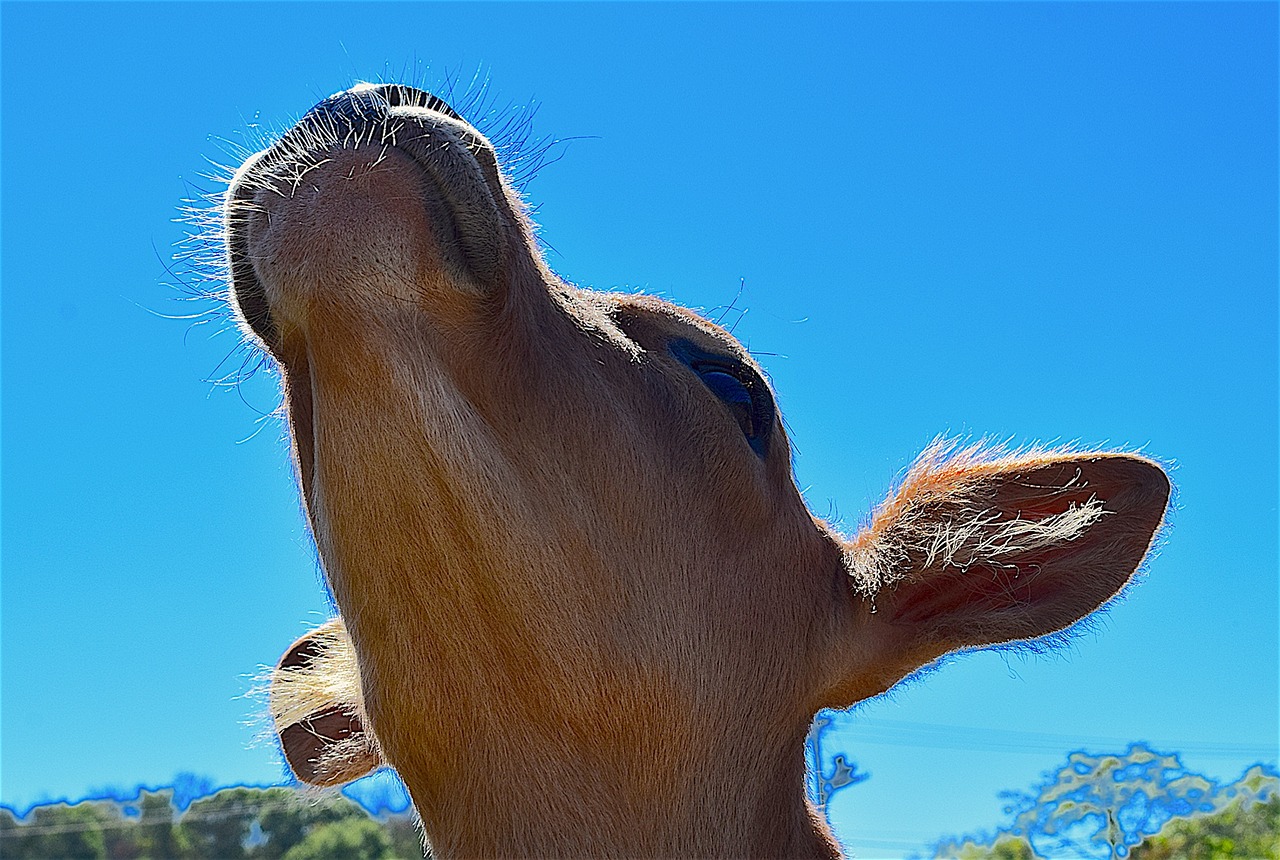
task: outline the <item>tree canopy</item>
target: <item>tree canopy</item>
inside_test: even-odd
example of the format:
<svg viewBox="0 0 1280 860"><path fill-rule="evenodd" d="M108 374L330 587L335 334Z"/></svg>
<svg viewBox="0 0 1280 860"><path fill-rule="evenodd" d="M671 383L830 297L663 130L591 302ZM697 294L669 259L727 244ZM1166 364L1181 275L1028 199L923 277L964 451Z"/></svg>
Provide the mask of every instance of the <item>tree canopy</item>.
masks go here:
<svg viewBox="0 0 1280 860"><path fill-rule="evenodd" d="M140 791L135 798L111 798L36 806L24 819L0 807L0 855L9 860L257 860L315 860L338 857L354 860L424 860L430 856L423 848L415 818L410 814L371 817L360 805L338 794L318 794L288 787L226 789L192 802L182 811L174 801L174 790Z"/></svg>
<svg viewBox="0 0 1280 860"><path fill-rule="evenodd" d="M992 834L951 838L934 845L934 857L967 860L1029 860L1034 857L1154 860L1280 859L1280 776L1272 766L1254 765L1237 781L1225 784L1187 769L1176 754L1155 752L1143 744L1133 744L1122 754L1071 753L1064 766L1050 773L1029 792L1004 793L1009 823Z"/></svg>

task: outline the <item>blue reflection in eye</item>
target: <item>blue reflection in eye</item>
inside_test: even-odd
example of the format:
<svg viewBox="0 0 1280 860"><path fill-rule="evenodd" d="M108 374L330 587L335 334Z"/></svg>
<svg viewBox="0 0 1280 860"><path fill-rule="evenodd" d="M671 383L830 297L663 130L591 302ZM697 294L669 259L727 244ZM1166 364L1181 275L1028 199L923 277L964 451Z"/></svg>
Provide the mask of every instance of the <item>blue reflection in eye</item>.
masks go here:
<svg viewBox="0 0 1280 860"><path fill-rule="evenodd" d="M700 378L714 394L728 405L742 404L749 408L751 403L751 396L745 385L737 378L725 370L713 369L699 369Z"/></svg>
<svg viewBox="0 0 1280 860"><path fill-rule="evenodd" d="M732 357L724 357L707 352L688 341L682 339L670 342L669 351L693 370L710 392L721 401L738 424L752 450L762 458L766 457L775 414L774 402L767 386L753 368Z"/></svg>
<svg viewBox="0 0 1280 860"><path fill-rule="evenodd" d="M697 371L704 384L724 403L742 428L745 435L750 439L757 434L757 429L754 425L751 394L740 380L726 371L715 369L704 369L698 368Z"/></svg>

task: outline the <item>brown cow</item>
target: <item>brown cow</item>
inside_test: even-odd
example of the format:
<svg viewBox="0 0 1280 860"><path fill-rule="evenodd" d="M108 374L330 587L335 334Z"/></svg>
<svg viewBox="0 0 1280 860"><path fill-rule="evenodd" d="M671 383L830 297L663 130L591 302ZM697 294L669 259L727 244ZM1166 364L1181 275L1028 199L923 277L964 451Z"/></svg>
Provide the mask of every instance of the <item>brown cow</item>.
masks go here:
<svg viewBox="0 0 1280 860"><path fill-rule="evenodd" d="M1142 561L1165 512L1170 485L1159 467L1140 456L1077 450L1008 453L934 445L860 534L848 540L811 515L792 481L789 445L769 387L751 357L728 333L687 310L653 298L592 292L563 283L544 263L522 202L503 174L491 143L435 96L401 85L362 85L322 101L276 143L240 168L226 197L226 223L234 302L243 320L279 364L307 515L341 616L293 644L276 671L271 704L286 756L301 781L331 786L389 763L405 781L438 856L837 856L836 844L804 798L802 745L814 712L875 696L947 652L1042 636L1072 625L1118 593Z"/></svg>

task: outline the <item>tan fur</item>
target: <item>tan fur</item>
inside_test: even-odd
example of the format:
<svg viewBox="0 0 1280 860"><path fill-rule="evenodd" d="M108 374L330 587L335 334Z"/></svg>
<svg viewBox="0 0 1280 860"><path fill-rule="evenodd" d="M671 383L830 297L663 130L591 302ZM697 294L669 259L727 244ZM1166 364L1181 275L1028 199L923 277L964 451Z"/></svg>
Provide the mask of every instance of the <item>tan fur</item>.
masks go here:
<svg viewBox="0 0 1280 860"><path fill-rule="evenodd" d="M225 218L234 301L247 327L279 363L305 507L341 617L293 644L277 670L271 708L298 776L326 785L387 761L404 777L437 856L836 856L835 842L803 798L803 741L815 709L874 695L946 651L1044 635L1068 626L1116 594L1140 563L1163 516L1169 485L1157 466L1139 457L1086 451L1009 454L934 446L862 533L849 542L810 515L791 477L789 445L766 388L751 357L725 330L657 298L589 292L560 281L541 259L524 204L503 176L490 143L438 101L410 88L365 86L327 100L276 145L245 163L229 190ZM712 389L726 372L751 394L750 424Z"/></svg>

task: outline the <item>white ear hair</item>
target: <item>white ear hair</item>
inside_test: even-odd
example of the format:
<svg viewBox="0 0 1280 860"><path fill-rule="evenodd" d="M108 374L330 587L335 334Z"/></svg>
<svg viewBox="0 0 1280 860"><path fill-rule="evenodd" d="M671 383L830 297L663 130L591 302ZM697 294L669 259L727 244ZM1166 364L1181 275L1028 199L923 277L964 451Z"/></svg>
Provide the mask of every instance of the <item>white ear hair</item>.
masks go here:
<svg viewBox="0 0 1280 860"><path fill-rule="evenodd" d="M1019 511L1012 516L996 507L994 476L1017 469L1028 471L1075 454L1071 449L1026 448L1017 450L980 444L964 446L957 441L940 438L931 443L913 463L897 490L877 508L869 525L846 546L846 568L858 593L868 598L911 573L913 568L967 570L976 565L1009 565L1017 558L1074 541L1107 512L1101 499L1092 493L1085 500L1069 502L1064 510L1044 516L1026 515ZM1045 487L1046 495L1063 495L1081 490L1082 477L1078 471L1074 480L1055 487Z"/></svg>
<svg viewBox="0 0 1280 860"><path fill-rule="evenodd" d="M940 441L929 446L908 472L900 487L876 512L869 526L844 546L844 562L856 596L886 610L875 618L914 649L908 663L924 654L1030 639L1060 631L1096 610L1124 587L1144 558L1163 519L1170 492L1169 480L1159 465L1134 454L1036 448L1018 451Z"/></svg>

